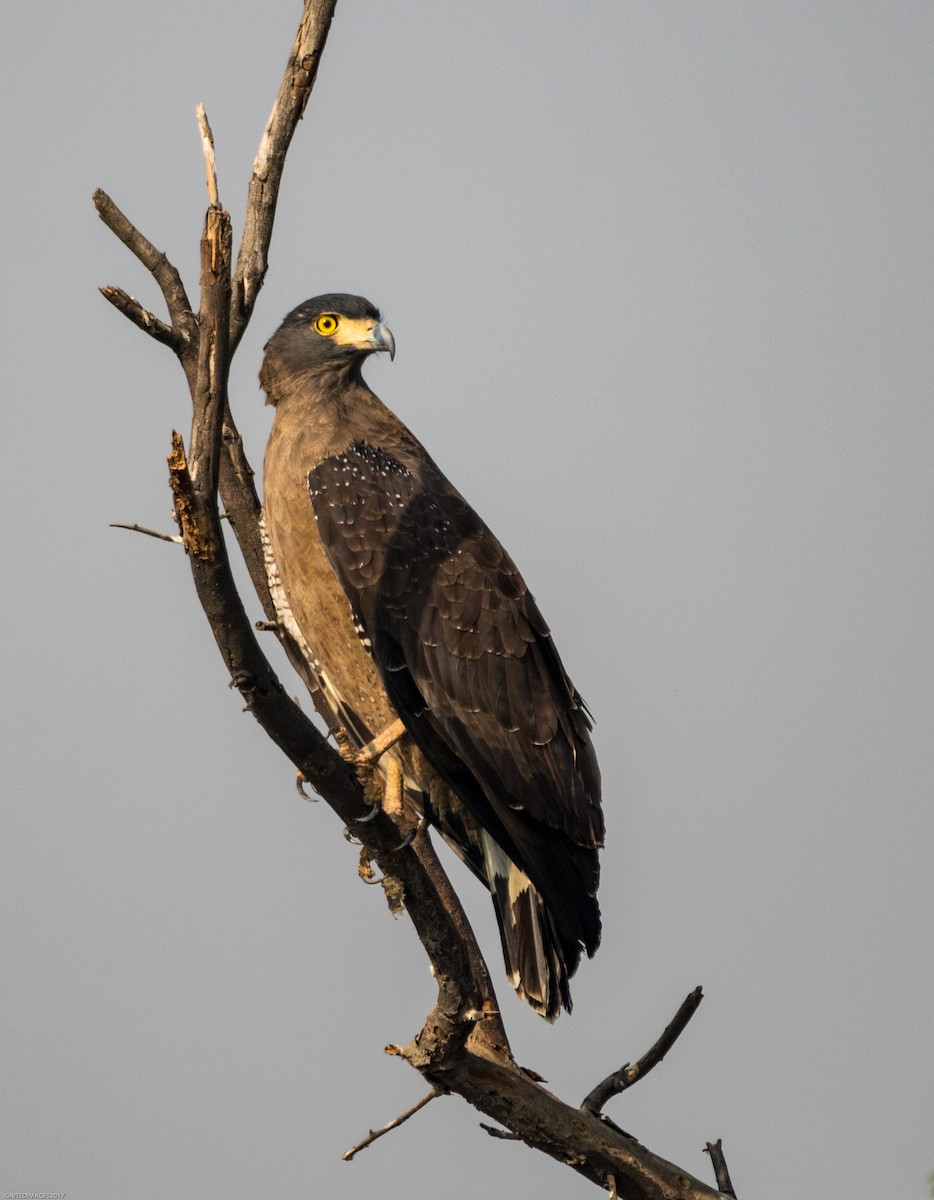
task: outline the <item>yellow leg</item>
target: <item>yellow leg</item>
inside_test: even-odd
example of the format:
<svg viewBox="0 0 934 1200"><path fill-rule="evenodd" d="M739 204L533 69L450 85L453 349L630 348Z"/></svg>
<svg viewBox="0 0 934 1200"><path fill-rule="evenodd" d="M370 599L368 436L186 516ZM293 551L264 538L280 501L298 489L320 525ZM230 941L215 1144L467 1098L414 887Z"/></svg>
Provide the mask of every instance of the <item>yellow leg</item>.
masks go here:
<svg viewBox="0 0 934 1200"><path fill-rule="evenodd" d="M406 729L401 719L397 718L391 724L357 752L356 758L359 763L373 764L390 748L394 745L404 736Z"/></svg>
<svg viewBox="0 0 934 1200"><path fill-rule="evenodd" d="M396 822L403 816L404 779L402 765L397 756L392 756L386 760L385 769L385 781L383 797L383 806L388 815Z"/></svg>

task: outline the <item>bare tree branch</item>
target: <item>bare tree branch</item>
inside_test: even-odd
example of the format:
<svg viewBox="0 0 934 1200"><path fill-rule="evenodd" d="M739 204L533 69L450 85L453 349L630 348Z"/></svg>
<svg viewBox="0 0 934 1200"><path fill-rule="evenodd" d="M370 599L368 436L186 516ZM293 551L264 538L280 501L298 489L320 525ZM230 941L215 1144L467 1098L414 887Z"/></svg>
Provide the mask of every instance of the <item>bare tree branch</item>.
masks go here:
<svg viewBox="0 0 934 1200"><path fill-rule="evenodd" d="M719 1138L715 1143L707 1142L706 1151L710 1156L714 1169L718 1187L721 1194L732 1197L736 1200L736 1193L733 1187L730 1176L722 1149L722 1142Z"/></svg>
<svg viewBox="0 0 934 1200"><path fill-rule="evenodd" d="M192 397L193 403L190 468L193 481L203 502L216 504L220 466L221 435L224 412L227 407L227 380L229 369L229 328L231 252L232 238L230 218L225 210L212 205L207 212L201 246L201 287L200 330L197 378Z"/></svg>
<svg viewBox="0 0 934 1200"><path fill-rule="evenodd" d="M431 1077L519 1136L523 1142L567 1165L602 1188L607 1187L609 1175L614 1176L620 1193L631 1200L695 1200L717 1197L721 1194L676 1165L669 1163L603 1120L566 1104L526 1075L513 1061L494 1061L469 1049L453 1070L436 1073Z"/></svg>
<svg viewBox="0 0 934 1200"><path fill-rule="evenodd" d="M336 0L305 0L303 14L295 37L282 83L261 140L248 190L247 212L234 277L234 298L230 345L236 349L248 322L268 267L268 254L280 184L286 156L295 129L303 114L314 85L320 60L332 21Z"/></svg>
<svg viewBox="0 0 934 1200"><path fill-rule="evenodd" d="M597 1116L609 1099L630 1087L662 1061L695 1013L703 997L702 989L698 986L684 1000L675 1016L652 1047L634 1064L625 1064L617 1071L607 1077L591 1091L581 1104L582 1110Z"/></svg>
<svg viewBox="0 0 934 1200"><path fill-rule="evenodd" d="M150 272L162 291L173 327L187 345L195 342L197 338L197 320L192 311L190 303L179 273L163 252L158 251L149 240L145 238L102 189L95 189L93 200L102 221L128 248Z"/></svg>
<svg viewBox="0 0 934 1200"><path fill-rule="evenodd" d="M351 1161L357 1153L366 1148L381 1137L399 1127L437 1097L448 1093L434 1086L430 1092L420 1099L417 1103L383 1126L376 1130L371 1130L367 1136L358 1143L346 1151L342 1156L343 1161Z"/></svg>
<svg viewBox="0 0 934 1200"><path fill-rule="evenodd" d="M203 104L199 103L196 107L196 114L201 138L206 170L206 182L209 200L209 204L213 207L219 206L215 148L212 130Z"/></svg>
<svg viewBox="0 0 934 1200"><path fill-rule="evenodd" d="M279 90L262 136L251 175L243 233L234 273L230 323L230 353L234 352L248 324L268 266L268 252L287 149L312 91L337 0L306 0ZM237 428L227 406L224 416L223 439L229 462L221 462L220 479L221 495L252 581L269 620L276 615L266 579L263 553L257 524L260 506L253 483L253 472L248 463Z"/></svg>
<svg viewBox="0 0 934 1200"><path fill-rule="evenodd" d="M110 528L117 528L137 532L153 538L179 544L184 544L184 540L182 536L178 535L172 535L163 533L143 527L137 524L110 523Z"/></svg>
<svg viewBox="0 0 934 1200"><path fill-rule="evenodd" d="M521 1140L518 1134L511 1131L488 1125L484 1122L480 1122L480 1127L492 1137L495 1139L510 1141L517 1141Z"/></svg>
<svg viewBox="0 0 934 1200"><path fill-rule="evenodd" d="M141 305L139 301L120 288L111 286L104 286L99 289L104 297L136 326L159 342L168 346L177 354L181 354L187 344L181 332L166 324Z"/></svg>
<svg viewBox="0 0 934 1200"><path fill-rule="evenodd" d="M268 620L275 621L275 608L270 593L259 526L261 506L254 484L254 473L245 454L242 439L230 413L229 406L225 406L221 436L224 449L220 463L219 488L225 511L235 535L252 583Z"/></svg>
<svg viewBox="0 0 934 1200"><path fill-rule="evenodd" d="M209 202L201 244L200 314L194 315L177 271L100 190L94 196L100 217L153 274L166 300L172 327L160 322L161 338L179 355L190 388L193 416L188 453L179 434L174 433L169 472L181 538L188 554L196 592L228 670L249 711L307 781L360 837L366 858L379 866L388 893L401 898L430 960L437 987L436 1002L415 1039L397 1052L431 1083L429 1096L382 1130L394 1128L439 1093L456 1092L523 1142L570 1166L602 1188L634 1200L699 1200L719 1193L656 1155L591 1110L570 1107L546 1090L535 1073L521 1069L512 1057L488 970L460 903L424 832L400 847L399 830L385 810L365 824L360 821L380 799L380 782L372 769L353 768L336 753L285 691L260 647L233 579L217 506L218 487L268 619L274 618L263 562L258 500L240 439L229 411L227 385L230 360L248 322L263 279L286 151L310 94L334 9L334 0L307 0L279 93L261 142L250 184L247 216L236 267L231 269L232 241L229 214L218 204L216 180L208 157ZM639 1075L659 1061L681 1031L670 1033L677 1020L636 1067ZM138 325L146 312L134 303L118 305ZM205 147L213 144L205 121L201 126ZM108 299L115 304L120 289L109 289Z"/></svg>

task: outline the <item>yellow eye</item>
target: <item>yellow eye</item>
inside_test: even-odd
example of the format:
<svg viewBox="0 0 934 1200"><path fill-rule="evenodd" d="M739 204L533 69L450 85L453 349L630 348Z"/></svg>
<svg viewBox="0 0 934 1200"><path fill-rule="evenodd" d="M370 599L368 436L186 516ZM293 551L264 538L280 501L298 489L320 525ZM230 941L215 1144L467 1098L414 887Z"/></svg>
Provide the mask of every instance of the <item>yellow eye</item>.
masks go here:
<svg viewBox="0 0 934 1200"><path fill-rule="evenodd" d="M336 333L339 323L339 318L334 314L327 313L317 316L313 323L313 328L320 334L324 336L331 336Z"/></svg>

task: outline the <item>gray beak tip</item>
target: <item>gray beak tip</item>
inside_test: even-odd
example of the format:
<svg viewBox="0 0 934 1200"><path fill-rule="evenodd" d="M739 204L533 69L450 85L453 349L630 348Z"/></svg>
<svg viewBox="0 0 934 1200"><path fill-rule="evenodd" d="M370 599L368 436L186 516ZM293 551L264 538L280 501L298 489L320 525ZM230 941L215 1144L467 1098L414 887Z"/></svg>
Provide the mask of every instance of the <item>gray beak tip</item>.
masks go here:
<svg viewBox="0 0 934 1200"><path fill-rule="evenodd" d="M388 351L391 361L394 360L395 352L395 343L394 338L390 330L384 324L380 323L373 329L373 336L380 349Z"/></svg>

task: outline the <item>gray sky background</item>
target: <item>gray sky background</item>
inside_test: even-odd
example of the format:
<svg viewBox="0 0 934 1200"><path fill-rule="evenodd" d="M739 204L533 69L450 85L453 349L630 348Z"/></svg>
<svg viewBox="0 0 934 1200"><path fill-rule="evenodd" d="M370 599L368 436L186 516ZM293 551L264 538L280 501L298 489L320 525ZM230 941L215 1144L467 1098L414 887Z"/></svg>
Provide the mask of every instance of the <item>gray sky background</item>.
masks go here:
<svg viewBox="0 0 934 1200"><path fill-rule="evenodd" d="M549 1028L500 987L515 1053L570 1101L649 1046L695 983L708 995L675 1053L608 1113L657 1152L710 1180L703 1142L722 1136L738 1192L747 1200L921 1198L934 1163L934 817L932 813L932 129L934 10L929 3L445 3L341 0L314 95L288 163L267 284L235 366L232 403L257 468L271 418L255 382L264 341L294 303L324 290L360 291L381 306L399 345L395 363L373 362L369 382L411 426L511 549L550 622L567 667L595 713L609 830L603 879L604 946L575 979L575 1015ZM159 309L153 282L97 220L89 195L100 184L195 284L205 194L193 106L205 102L217 141L222 198L240 221L250 165L290 47L299 6L172 1L9 7L3 40L5 261L4 666L0 1191L63 1190L70 1200L408 1197L585 1197L593 1188L540 1155L486 1137L472 1109L450 1097L346 1166L340 1152L423 1094L422 1080L381 1048L412 1037L434 993L415 934L361 883L334 815L296 798L290 769L231 693L178 548L107 528L121 519L172 531L164 460L172 427L187 429L187 398L175 358L131 328L94 291L115 282ZM464 871L452 867L499 980L501 968L491 905Z"/></svg>

